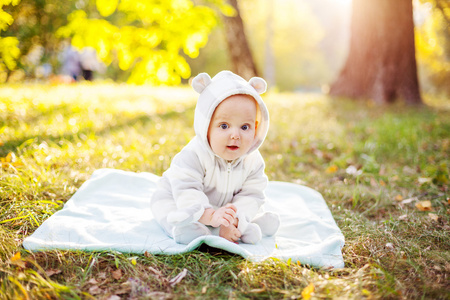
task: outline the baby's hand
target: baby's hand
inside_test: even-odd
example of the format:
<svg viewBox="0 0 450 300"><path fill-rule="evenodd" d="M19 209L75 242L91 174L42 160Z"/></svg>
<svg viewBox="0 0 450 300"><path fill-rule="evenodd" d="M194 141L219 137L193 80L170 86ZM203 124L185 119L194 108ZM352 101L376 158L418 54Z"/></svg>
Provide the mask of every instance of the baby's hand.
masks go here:
<svg viewBox="0 0 450 300"><path fill-rule="evenodd" d="M227 205L216 210L211 217L211 226L216 227L223 226L227 227L234 223L235 223L236 217L237 208L232 204L227 204Z"/></svg>

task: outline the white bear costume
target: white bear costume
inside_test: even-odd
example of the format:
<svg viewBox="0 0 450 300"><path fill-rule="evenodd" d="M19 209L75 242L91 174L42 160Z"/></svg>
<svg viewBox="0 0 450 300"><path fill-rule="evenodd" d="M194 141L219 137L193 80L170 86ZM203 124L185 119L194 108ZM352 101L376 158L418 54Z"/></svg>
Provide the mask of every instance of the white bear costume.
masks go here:
<svg viewBox="0 0 450 300"><path fill-rule="evenodd" d="M265 165L262 157L258 149L264 140L268 131L269 123L269 116L267 108L259 94L264 93L266 89L266 83L262 78L254 77L249 82L229 71L221 71L212 80L207 73L201 73L192 80L192 87L200 94L195 111L194 128L196 136L174 157L169 168L163 175L151 200L151 207L154 217L168 235L174 238L176 242L186 244L200 236L212 234L210 227L197 222L207 208L217 209L231 203L237 207L238 228L242 235L241 241L247 243L256 243L265 235L269 236L275 234L279 226L279 219L277 215L268 212L262 213L261 208L265 200L264 190L269 182L264 172ZM228 161L215 154L209 144L207 137L209 125L216 107L229 96L243 94L252 96L258 104L257 125L254 143L246 154L233 161Z"/></svg>

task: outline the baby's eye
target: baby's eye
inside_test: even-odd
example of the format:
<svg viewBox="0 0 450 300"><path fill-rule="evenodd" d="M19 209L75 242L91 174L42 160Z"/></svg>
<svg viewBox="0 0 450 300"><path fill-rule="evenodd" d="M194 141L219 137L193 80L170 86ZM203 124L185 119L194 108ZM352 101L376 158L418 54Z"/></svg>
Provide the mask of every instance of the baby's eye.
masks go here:
<svg viewBox="0 0 450 300"><path fill-rule="evenodd" d="M246 130L250 129L250 126L248 125L244 125L240 128L245 131Z"/></svg>
<svg viewBox="0 0 450 300"><path fill-rule="evenodd" d="M228 127L228 125L226 124L221 124L220 127L222 129L227 129Z"/></svg>

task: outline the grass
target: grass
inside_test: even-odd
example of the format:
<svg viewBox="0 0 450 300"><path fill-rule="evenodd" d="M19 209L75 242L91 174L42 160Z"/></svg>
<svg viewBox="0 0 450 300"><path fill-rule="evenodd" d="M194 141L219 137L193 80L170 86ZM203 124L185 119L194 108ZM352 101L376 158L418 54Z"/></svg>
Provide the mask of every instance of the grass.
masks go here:
<svg viewBox="0 0 450 300"><path fill-rule="evenodd" d="M264 97L271 113L271 129L261 151L266 161L266 172L270 179L306 184L322 193L347 241L343 251L346 268L329 271L315 269L292 262L269 260L262 263L251 263L238 256L206 247L184 255L137 255L105 252L52 251L32 254L21 247L21 242L66 202L96 169L105 167L160 174L168 167L172 158L194 135L192 126L196 95L188 88L164 88L136 87L106 84L0 86L0 299L20 298L25 299L57 298L80 299L219 298L279 299L284 298L317 298L450 299L450 214L449 193L450 113L448 101L427 95L428 107L412 108L398 104L387 107L311 94L286 94L268 93ZM178 284L171 284L170 280L185 270L187 274Z"/></svg>

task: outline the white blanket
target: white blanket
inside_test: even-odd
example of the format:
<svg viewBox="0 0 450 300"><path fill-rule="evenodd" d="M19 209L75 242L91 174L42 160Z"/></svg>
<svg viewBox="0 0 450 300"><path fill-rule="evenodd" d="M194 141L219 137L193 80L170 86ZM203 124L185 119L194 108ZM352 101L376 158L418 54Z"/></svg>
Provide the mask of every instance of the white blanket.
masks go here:
<svg viewBox="0 0 450 300"><path fill-rule="evenodd" d="M150 208L149 202L159 177L150 173L136 173L110 169L101 169L94 172L91 178L87 180L65 205L63 209L55 213L48 219L31 235L24 240L23 245L27 250L40 251L53 249L68 250L107 251L112 250L129 253L177 254L191 251L199 247L202 243L240 255L252 261L261 261L271 257L310 265L316 267L333 268L343 268L344 264L341 249L344 244L344 237L335 222L321 194L307 187L285 182L270 182L266 190L267 200L265 210L276 212L280 215L281 223L279 230L274 237L264 237L261 242L254 245L241 243L235 244L217 236L209 236L199 237L187 245L178 244L165 234L153 218Z"/></svg>

